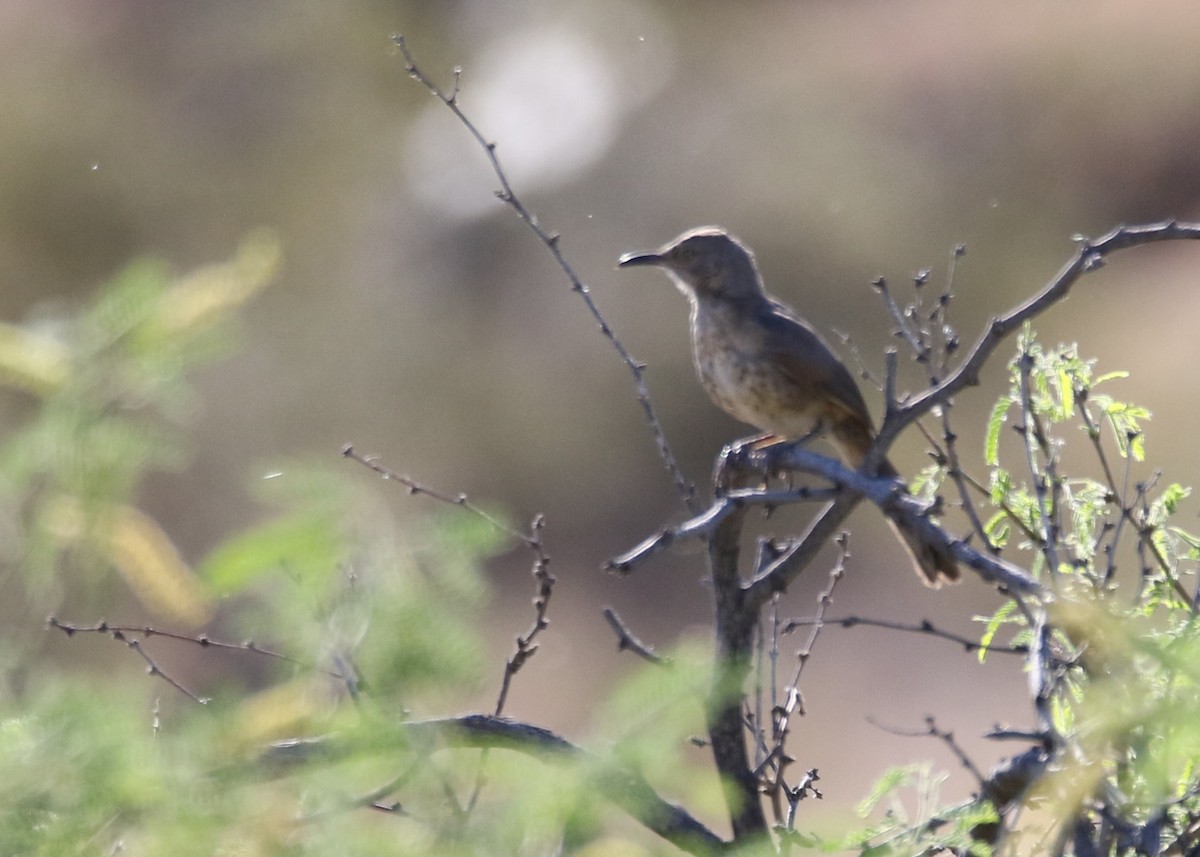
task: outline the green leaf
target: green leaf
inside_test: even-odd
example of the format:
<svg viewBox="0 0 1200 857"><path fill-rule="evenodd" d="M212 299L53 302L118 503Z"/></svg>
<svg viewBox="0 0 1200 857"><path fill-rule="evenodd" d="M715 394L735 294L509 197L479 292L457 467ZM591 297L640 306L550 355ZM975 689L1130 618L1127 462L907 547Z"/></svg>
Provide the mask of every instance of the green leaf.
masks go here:
<svg viewBox="0 0 1200 857"><path fill-rule="evenodd" d="M1093 380L1092 385L1094 386L1110 380L1115 380L1124 379L1129 377L1129 372L1120 370L1104 373Z"/></svg>
<svg viewBox="0 0 1200 857"><path fill-rule="evenodd" d="M991 474L989 493L991 501L994 505L1001 506L1005 503L1009 494L1012 490L1012 481L1011 476L1005 469L997 467Z"/></svg>
<svg viewBox="0 0 1200 857"><path fill-rule="evenodd" d="M985 523L984 530L990 542L998 547L1002 547L1007 544L1011 528L1008 523L1008 517L1007 513L1003 511L998 511Z"/></svg>
<svg viewBox="0 0 1200 857"><path fill-rule="evenodd" d="M233 537L217 548L201 563L197 571L220 595L240 591L266 572L286 567L289 573L307 579L311 574L328 573L335 568L342 552L342 540L325 518L312 515L298 514L270 521Z"/></svg>
<svg viewBox="0 0 1200 857"><path fill-rule="evenodd" d="M1159 499L1168 515L1174 514L1179 503L1190 495L1191 489L1178 483L1171 483L1164 491L1162 495Z"/></svg>
<svg viewBox="0 0 1200 857"><path fill-rule="evenodd" d="M985 460L986 464L993 467L998 466L998 449L1001 430L1006 420L1007 414L1013 403L1012 397L1006 396L999 399L994 406L988 420L985 444Z"/></svg>
<svg viewBox="0 0 1200 857"><path fill-rule="evenodd" d="M1060 397L1060 419L1066 419L1070 417L1074 410L1074 385L1072 374L1068 369L1060 368L1058 374L1058 382Z"/></svg>
<svg viewBox="0 0 1200 857"><path fill-rule="evenodd" d="M1170 527L1168 530L1194 550L1200 549L1200 537L1192 534L1177 527Z"/></svg>
<svg viewBox="0 0 1200 857"><path fill-rule="evenodd" d="M1016 608L1014 602L1009 601L1001 605L989 619L980 640L981 647L976 655L981 663L985 661L988 649L992 646L994 640L1001 626L1011 621Z"/></svg>
<svg viewBox="0 0 1200 857"><path fill-rule="evenodd" d="M916 766L906 766L888 769L875 783L866 797L861 801L856 810L861 816L866 816L884 799L899 789L913 784L918 770Z"/></svg>

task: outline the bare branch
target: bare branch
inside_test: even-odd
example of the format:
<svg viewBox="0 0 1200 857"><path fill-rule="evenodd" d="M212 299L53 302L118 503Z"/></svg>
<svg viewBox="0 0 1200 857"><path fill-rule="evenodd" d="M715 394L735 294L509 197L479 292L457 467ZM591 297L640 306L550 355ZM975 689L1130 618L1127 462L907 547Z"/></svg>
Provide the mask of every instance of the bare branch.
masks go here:
<svg viewBox="0 0 1200 857"><path fill-rule="evenodd" d="M502 714L513 677L537 650L535 640L549 625L547 611L556 579L549 571L549 557L540 541L545 518L539 514L533 520L530 527L531 542L536 554L532 570L537 589L533 602L535 616L532 624L526 633L516 638L514 652L506 662L501 687L494 713L497 717Z"/></svg>
<svg viewBox="0 0 1200 857"><path fill-rule="evenodd" d="M497 197L512 209L546 248L567 278L573 292L579 295L603 335L611 344L632 375L636 397L665 466L689 512L696 515L701 508L693 482L687 479L676 459L652 404L644 376L646 365L634 358L609 325L587 287L567 260L560 247L560 236L545 229L517 196L496 153L496 144L487 140L458 105L459 75L456 69L453 91L448 94L441 90L417 64L403 36L397 33L392 39L403 55L407 73L448 108L482 148L500 185Z"/></svg>
<svg viewBox="0 0 1200 857"><path fill-rule="evenodd" d="M919 336L895 300L884 277L879 277L870 284L876 289L883 299L886 307L896 326L896 331L907 343L914 353L919 358L926 353L926 348L920 340Z"/></svg>
<svg viewBox="0 0 1200 857"><path fill-rule="evenodd" d="M777 467L820 475L845 490L819 514L805 535L754 577L744 588L748 603L761 606L773 592L783 591L805 565L831 537L861 496L871 500L887 515L903 518L933 543L948 548L959 561L1012 592L1038 592L1042 587L1017 566L956 540L926 517L927 510L920 500L904 492L894 480L886 477L872 477L850 469L839 462L806 449L780 445L753 455L771 457L770 469ZM693 536L710 532L723 525L730 516L744 511L747 505L761 502L775 505L787 500L790 492L766 492L742 489L717 500L708 511L678 528L657 534L628 552L610 560L608 567L623 571L633 568L673 541L680 529ZM797 499L807 498L809 489L805 490Z"/></svg>
<svg viewBox="0 0 1200 857"><path fill-rule="evenodd" d="M939 729L933 716L926 716L926 726L925 730L904 730L882 724L874 718L868 718L869 722L884 731L902 737L933 737L943 742L965 768L982 787L985 781L983 774L956 740L953 731Z"/></svg>
<svg viewBox="0 0 1200 857"><path fill-rule="evenodd" d="M425 754L448 748L502 749L529 755L550 763L577 764L599 794L626 812L645 827L685 852L703 857L731 852L731 846L683 809L663 799L639 773L590 753L549 730L528 724L486 715L468 716L402 723L395 728L394 743L386 736L376 735L371 741L371 752L377 754L393 743L398 750ZM274 774L282 774L308 762L342 760L357 749L354 743L334 736L279 742L265 749L257 761Z"/></svg>
<svg viewBox="0 0 1200 857"><path fill-rule="evenodd" d="M937 405L946 402L959 391L978 384L980 372L997 347L1008 335L1064 298L1082 275L1100 267L1109 255L1120 250L1161 241L1188 239L1200 239L1200 224L1179 223L1173 220L1161 223L1117 228L1094 242L1081 238L1075 254L1040 292L1002 316L993 318L970 353L954 372L938 385L912 398L885 419L878 434L875 447L865 463L868 468L876 466L902 430Z"/></svg>
<svg viewBox="0 0 1200 857"><path fill-rule="evenodd" d="M616 634L618 639L618 649L622 651L628 650L649 662L658 665L667 665L670 661L655 653L652 648L636 637L627 627L612 607L604 607L603 612L604 617Z"/></svg>
<svg viewBox="0 0 1200 857"><path fill-rule="evenodd" d="M793 716L798 713L804 715L803 697L800 687L800 679L824 624L824 614L832 602L832 595L845 572L845 561L849 557L848 534L843 532L836 539L839 549L839 556L829 574L827 587L818 596L817 617L812 624L809 636L803 647L796 653L797 661L795 671L784 691L784 698L772 711L772 746L763 765L763 788L772 800L777 820L789 829L793 828L798 803L811 793L820 799L821 793L811 784L818 778L815 769L809 771L795 787L789 786L786 781L786 769L793 760L786 751ZM780 804L785 798L787 802L787 813L780 813Z"/></svg>
<svg viewBox="0 0 1200 857"><path fill-rule="evenodd" d="M968 652L984 651L990 653L1013 655L1024 655L1029 651L1026 645L1003 646L997 645L984 645L973 639L937 627L927 619L915 624L855 616L834 618L807 618L790 620L783 627L783 633L790 633L801 628L822 624L826 626L839 626L843 628L871 627L902 632L926 635L946 640L960 645Z"/></svg>
<svg viewBox="0 0 1200 857"><path fill-rule="evenodd" d="M535 529L526 534L509 526L470 501L466 493L449 494L431 488L380 463L378 457L360 455L351 444L345 444L342 449L343 456L363 465L381 476L384 480L396 482L408 490L411 495L422 495L442 503L462 508L483 520L498 530L537 552L542 550L540 537Z"/></svg>
<svg viewBox="0 0 1200 857"><path fill-rule="evenodd" d="M628 573L657 553L668 548L677 540L706 537L731 514L750 504L769 507L805 500L827 500L839 493L836 489L799 487L780 491L764 491L752 489L736 489L722 495L704 512L674 527L667 528L645 540L630 550L607 561L604 568L622 573Z"/></svg>
<svg viewBox="0 0 1200 857"><path fill-rule="evenodd" d="M161 667L144 649L141 640L130 634L146 634L149 629L133 628L125 626L110 626L102 622L95 626L87 627L60 622L52 616L47 619L48 627L60 629L69 637L81 632L103 633L136 653L147 664L147 673L152 676L157 676L181 693L200 705L206 705L210 700L193 692ZM189 639L181 636L176 639Z"/></svg>
<svg viewBox="0 0 1200 857"><path fill-rule="evenodd" d="M990 553L997 554L999 549L991 540L986 531L985 526L969 490L970 484L964 471L958 454L957 433L953 430L950 419L950 407L945 405L942 409L942 433L945 446L943 464L950 479L954 482L959 494L959 504L966 514L971 524L972 530L984 544L985 549Z"/></svg>
<svg viewBox="0 0 1200 857"><path fill-rule="evenodd" d="M50 615L47 619L47 626L61 630L69 637L77 633L97 633L109 635L119 632L125 635L136 635L146 638L157 637L191 644L204 648L241 651L263 656L321 672L329 676L340 680L345 678L340 672L321 668L310 662L286 654L263 648L250 639L242 643L224 642L210 638L206 634L190 635L165 630L149 626L115 625L103 621L93 625L87 626L66 622Z"/></svg>

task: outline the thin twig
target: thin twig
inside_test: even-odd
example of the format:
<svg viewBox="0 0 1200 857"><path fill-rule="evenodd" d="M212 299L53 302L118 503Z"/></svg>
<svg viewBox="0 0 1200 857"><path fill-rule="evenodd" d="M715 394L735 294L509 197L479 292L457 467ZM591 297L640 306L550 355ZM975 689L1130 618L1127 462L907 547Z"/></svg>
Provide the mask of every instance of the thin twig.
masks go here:
<svg viewBox="0 0 1200 857"><path fill-rule="evenodd" d="M550 558L543 547L541 533L544 526L544 517L539 514L533 520L530 527L530 547L536 552L532 572L537 589L533 602L535 616L530 628L516 639L514 652L506 662L501 687L494 712L496 716L502 715L513 677L537 650L535 639L548 628L547 611L556 579L549 571Z"/></svg>
<svg viewBox="0 0 1200 857"><path fill-rule="evenodd" d="M927 716L925 730L904 730L882 724L876 719L872 717L867 718L870 723L880 729L891 734L902 737L933 737L943 742L957 758L962 765L975 779L978 784L982 786L985 782L985 777L979 769L956 740L953 731L938 729L935 718Z"/></svg>
<svg viewBox="0 0 1200 857"><path fill-rule="evenodd" d="M643 642L631 632L613 608L605 607L602 612L604 617L616 634L618 639L618 650L624 651L628 650L647 661L657 665L668 665L670 661L654 652L652 648Z"/></svg>
<svg viewBox="0 0 1200 857"><path fill-rule="evenodd" d="M194 636L160 629L149 626L115 625L102 621L94 625L86 626L63 621L51 615L47 620L47 625L63 631L69 637L77 633L97 633L109 635L119 632L124 635L138 635L144 638L158 637L193 644L203 648L242 651L289 663L308 669L312 669L334 678L343 679L343 674L335 670L324 669L302 659L261 647L251 639L239 644L215 640L204 634Z"/></svg>
<svg viewBox="0 0 1200 857"><path fill-rule="evenodd" d="M784 700L774 708L772 715L772 747L765 763L770 772L762 774L764 790L772 799L777 821L789 826L793 823L797 803L807 795L815 776L815 769L796 786L789 786L786 781L786 769L792 760L786 751L793 716L798 713L803 716L805 712L800 684L801 677L822 629L824 614L831 604L834 590L844 576L846 560L849 556L848 533L843 532L835 540L839 549L838 558L830 572L827 586L818 596L817 616L812 624L809 636L803 647L798 651L796 668L785 690ZM786 797L788 804L787 814L781 813L779 800ZM817 797L821 794L813 789Z"/></svg>
<svg viewBox="0 0 1200 857"><path fill-rule="evenodd" d="M897 334L902 337L917 356L924 354L926 349L903 312L895 300L884 277L878 277L870 283L882 297L885 305L897 328Z"/></svg>
<svg viewBox="0 0 1200 857"><path fill-rule="evenodd" d="M534 517L527 533L514 529L473 503L465 493L450 494L433 489L380 463L375 457L359 455L350 443L341 450L344 456L365 466L386 480L399 483L414 495L423 495L439 502L465 509L534 552L532 571L536 587L533 622L526 632L516 637L514 653L506 660L494 712L494 716L501 716L505 707L513 678L538 649L535 640L549 625L547 614L555 580L549 569L550 558L543 543L544 516L539 514ZM481 759L476 783L463 812L470 813L478 801L484 782L487 758Z"/></svg>
<svg viewBox="0 0 1200 857"><path fill-rule="evenodd" d="M969 490L969 484L963 470L958 454L957 433L953 430L950 419L950 408L945 406L942 410L942 427L945 444L945 459L944 464L947 473L957 488L961 507L967 515L973 530L984 544L986 550L995 555L1000 551L987 534L984 524Z"/></svg>
<svg viewBox="0 0 1200 857"><path fill-rule="evenodd" d="M546 230L517 196L496 153L496 144L487 140L458 104L459 75L456 71L453 91L446 93L418 66L403 36L397 33L392 38L405 60L407 73L449 109L484 151L500 187L495 196L512 209L548 250L569 281L572 291L578 294L598 326L601 333L611 344L632 375L636 396L664 464L689 512L695 514L700 510L700 502L694 484L686 477L676 459L652 404L644 377L646 365L635 359L609 325L586 286L566 259L560 247L560 235Z"/></svg>
<svg viewBox="0 0 1200 857"><path fill-rule="evenodd" d="M396 482L404 487L413 495L422 495L442 503L463 508L486 522L499 531L520 542L527 547L536 551L542 547L539 536L535 532L526 533L512 528L470 501L465 493L449 494L431 488L380 463L378 457L360 455L351 444L345 444L342 449L343 456L363 465L379 475L385 480Z"/></svg>
<svg viewBox="0 0 1200 857"><path fill-rule="evenodd" d="M1034 360L1031 353L1027 350L1018 359L1020 402L1023 421L1020 431L1024 443L1025 457L1042 527L1041 537L1042 549L1052 581L1057 579L1060 569L1057 555L1058 531L1055 522L1057 513L1053 507L1055 498L1047 494L1047 485L1053 478L1051 467L1053 460L1053 451L1041 425L1032 400L1031 375ZM1046 471L1042 472L1037 458L1039 450L1044 458Z"/></svg>
<svg viewBox="0 0 1200 857"><path fill-rule="evenodd" d="M193 692L161 667L143 648L141 640L131 635L145 633L142 629L135 628L129 629L122 626L108 626L104 622L92 627L82 627L60 622L52 616L47 619L47 627L58 628L69 637L79 632L90 632L103 633L135 652L147 664L147 673L152 676L157 676L181 693L200 705L206 705L210 700Z"/></svg>
<svg viewBox="0 0 1200 857"><path fill-rule="evenodd" d="M915 420L927 413L936 405L947 401L961 390L978 384L980 372L1000 343L1015 330L1063 299L1082 275L1100 268L1108 256L1117 251L1160 241L1200 239L1200 224L1180 223L1172 220L1154 224L1117 228L1096 241L1079 238L1076 253L1038 293L1004 315L992 319L971 351L958 368L935 387L911 398L886 419L878 434L875 447L865 463L869 467L877 466L900 432Z"/></svg>
<svg viewBox="0 0 1200 857"><path fill-rule="evenodd" d="M930 636L946 640L960 645L968 652L982 652L1015 655L1024 655L1029 651L1026 645L1003 646L999 645L984 645L976 640L939 628L927 619L917 623L907 623L856 616L821 619L818 617L789 620L783 627L783 633L790 633L801 628L813 626L819 623L829 626L835 626L847 629L862 626Z"/></svg>

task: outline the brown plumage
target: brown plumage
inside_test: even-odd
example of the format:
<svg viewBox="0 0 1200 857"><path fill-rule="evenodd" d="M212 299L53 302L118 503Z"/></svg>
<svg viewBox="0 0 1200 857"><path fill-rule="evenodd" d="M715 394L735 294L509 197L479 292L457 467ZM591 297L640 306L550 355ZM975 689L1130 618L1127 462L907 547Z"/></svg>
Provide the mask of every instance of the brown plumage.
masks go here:
<svg viewBox="0 0 1200 857"><path fill-rule="evenodd" d="M833 443L848 466L859 469L875 435L869 411L854 378L816 331L788 307L770 297L765 291L750 249L720 228L706 227L688 231L655 252L623 255L619 266L649 265L664 268L689 299L694 359L700 381L714 402L732 416L770 434L792 441L820 433ZM916 531L889 519L889 523L908 549L920 578L933 588L959 579L961 572L950 553L924 541ZM898 471L885 459L878 474L898 479Z"/></svg>

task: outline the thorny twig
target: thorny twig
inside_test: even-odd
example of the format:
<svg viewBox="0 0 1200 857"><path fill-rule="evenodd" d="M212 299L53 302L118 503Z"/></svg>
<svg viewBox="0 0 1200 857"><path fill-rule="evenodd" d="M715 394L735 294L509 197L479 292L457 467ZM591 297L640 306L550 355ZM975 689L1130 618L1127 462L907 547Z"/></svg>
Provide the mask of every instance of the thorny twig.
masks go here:
<svg viewBox="0 0 1200 857"><path fill-rule="evenodd" d="M945 630L936 626L927 619L917 623L907 623L856 616L832 618L807 618L790 620L783 627L783 633L790 633L801 628L822 624L826 627L852 628L862 626L930 636L958 644L967 652L982 652L1012 655L1023 655L1028 653L1028 646L1018 644L1009 646L1001 645L985 645L974 639Z"/></svg>
<svg viewBox="0 0 1200 857"><path fill-rule="evenodd" d="M670 664L669 660L659 655L649 646L636 637L628 628L613 608L605 607L602 612L604 617L616 634L618 639L618 650L625 651L630 651L648 662L658 665Z"/></svg>
<svg viewBox="0 0 1200 857"><path fill-rule="evenodd" d="M500 186L495 195L513 210L548 250L569 281L572 291L578 294L598 326L601 333L610 342L633 377L636 397L665 466L689 512L694 515L700 511L701 505L694 484L687 479L676 459L652 404L644 377L646 365L634 358L609 325L587 287L567 260L560 247L560 234L546 230L515 193L496 153L496 144L487 140L470 118L463 112L458 103L459 74L456 70L453 90L447 94L418 66L403 36L397 33L392 39L403 56L408 74L447 107L483 149Z"/></svg>
<svg viewBox="0 0 1200 857"><path fill-rule="evenodd" d="M365 456L357 452L351 443L342 447L342 455L368 468L386 480L396 482L408 490L409 494L425 496L442 503L463 508L486 522L499 531L511 537L536 552L541 548L540 536L536 530L526 533L512 528L470 501L465 493L449 494L431 488L380 463L376 456Z"/></svg>
<svg viewBox="0 0 1200 857"><path fill-rule="evenodd" d="M334 678L343 679L343 675L337 671L320 668L312 663L296 657L264 648L252 640L239 643L224 642L210 638L206 634L192 635L169 631L149 626L117 625L102 621L94 625L86 626L66 622L52 616L47 619L48 626L60 629L69 636L79 633L92 633L111 634L119 632L125 635L138 635L144 638L158 637L193 644L203 648L242 651L290 663L303 668L316 670Z"/></svg>
<svg viewBox="0 0 1200 857"><path fill-rule="evenodd" d="M506 662L500 691L494 713L497 717L503 713L512 678L538 649L535 640L548 626L547 610L556 580L548 568L550 559L541 542L541 533L545 519L539 514L533 520L530 527L531 547L536 551L532 573L538 590L533 601L535 614L532 626L523 634L516 637L514 652Z"/></svg>
<svg viewBox="0 0 1200 857"><path fill-rule="evenodd" d="M789 786L785 779L786 767L792 760L785 750L790 731L792 718L796 714L804 715L803 698L800 688L800 679L824 624L824 615L831 604L834 590L845 574L845 562L849 556L848 533L842 532L835 540L839 549L838 558L830 572L827 586L818 597L817 615L804 646L798 651L796 668L784 692L785 697L772 708L772 748L763 766L767 770L761 774L764 790L771 799L776 821L790 828L794 822L797 805L812 790L816 797L822 796L811 784L817 778L815 769L809 772L796 787ZM781 802L787 800L787 811L783 812Z"/></svg>
<svg viewBox="0 0 1200 857"><path fill-rule="evenodd" d="M534 618L528 630L515 638L515 650L506 660L493 716L500 716L504 711L513 678L538 649L535 639L550 626L547 613L556 580L549 570L550 558L541 539L545 516L538 514L533 518L528 532L521 532L508 526L470 501L465 493L451 495L430 488L424 484L391 470L373 457L361 456L348 443L343 449L343 455L367 467L385 479L403 485L411 494L427 496L437 501L465 509L485 521L498 530L517 540L534 553L532 572L537 591L533 600ZM487 750L485 750L477 774L477 779L463 812L470 813L478 802L486 777Z"/></svg>
<svg viewBox="0 0 1200 857"><path fill-rule="evenodd" d="M541 514L535 516L527 533L517 530L507 525L472 502L464 492L452 495L431 488L382 464L375 457L359 455L351 444L343 446L343 455L367 467L386 480L401 483L412 495L422 495L443 503L462 508L482 519L496 529L516 540L534 553L533 575L538 590L533 601L535 613L533 623L525 633L517 636L515 651L506 662L505 669L495 711L497 717L503 711L512 678L538 648L533 641L548 627L547 608L552 595L555 578L549 571L550 558L542 541L544 518Z"/></svg>
<svg viewBox="0 0 1200 857"><path fill-rule="evenodd" d="M877 719L869 717L868 722L887 733L902 737L932 737L941 741L954 754L961 764L975 779L981 785L985 782L985 777L956 739L952 731L940 729L937 725L935 718L928 715L925 720L927 727L923 730L904 730L882 724Z"/></svg>
<svg viewBox="0 0 1200 857"><path fill-rule="evenodd" d="M61 630L69 637L77 633L93 632L106 634L116 641L123 644L137 654L147 665L147 673L162 679L178 691L200 705L206 705L210 700L193 692L161 667L143 648L142 641L133 634L146 634L146 629L124 626L110 626L102 622L95 626L78 626L62 622L52 616L47 619L47 626Z"/></svg>

